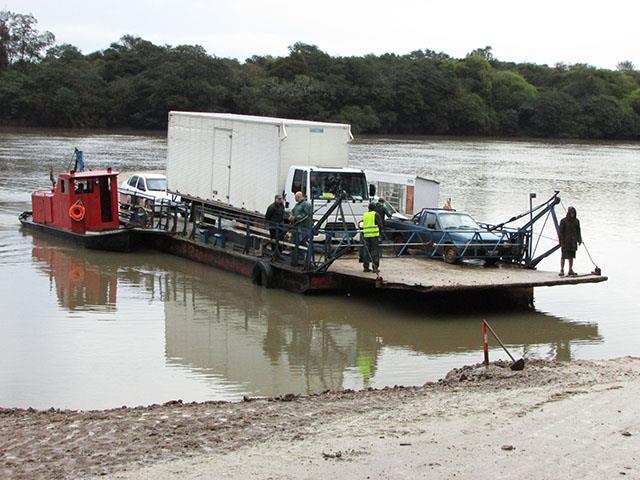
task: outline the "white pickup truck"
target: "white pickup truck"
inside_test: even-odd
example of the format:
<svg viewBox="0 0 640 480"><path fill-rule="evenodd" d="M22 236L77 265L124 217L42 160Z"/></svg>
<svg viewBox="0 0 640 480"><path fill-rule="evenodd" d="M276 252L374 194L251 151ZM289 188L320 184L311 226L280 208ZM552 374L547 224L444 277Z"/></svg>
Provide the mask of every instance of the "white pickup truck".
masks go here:
<svg viewBox="0 0 640 480"><path fill-rule="evenodd" d="M179 197L167 191L167 180L165 175L154 173L133 173L128 179L121 183L119 190L121 203L126 204L132 203L132 197L136 197L142 199L146 202L152 202L158 204L162 202L173 202L180 201Z"/></svg>

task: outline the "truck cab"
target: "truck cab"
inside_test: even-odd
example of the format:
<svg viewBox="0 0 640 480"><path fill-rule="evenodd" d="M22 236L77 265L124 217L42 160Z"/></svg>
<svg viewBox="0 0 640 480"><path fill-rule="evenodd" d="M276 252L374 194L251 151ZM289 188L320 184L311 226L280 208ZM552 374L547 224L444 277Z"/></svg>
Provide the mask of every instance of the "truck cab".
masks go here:
<svg viewBox="0 0 640 480"><path fill-rule="evenodd" d="M294 194L299 191L303 194L306 200L312 203L314 210L314 220L319 220L336 198L342 193L345 197L345 202L343 206L344 218L333 218L327 223L326 228L342 229L344 220L349 230L355 230L364 212L368 211L369 197L368 185L364 171L358 169L339 167L321 167L294 165L289 168L283 195L286 209L291 209L295 204Z"/></svg>

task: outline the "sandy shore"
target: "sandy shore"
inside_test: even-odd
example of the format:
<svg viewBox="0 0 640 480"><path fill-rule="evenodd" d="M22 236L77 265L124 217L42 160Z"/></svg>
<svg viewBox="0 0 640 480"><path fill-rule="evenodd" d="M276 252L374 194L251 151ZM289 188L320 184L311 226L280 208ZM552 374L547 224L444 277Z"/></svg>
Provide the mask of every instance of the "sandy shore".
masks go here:
<svg viewBox="0 0 640 480"><path fill-rule="evenodd" d="M91 412L0 410L0 478L48 479L59 478L172 479L237 478L311 479L335 477L365 479L412 478L513 478L524 479L559 478L640 478L640 358L625 358L595 362L577 361L569 363L530 362L523 372L513 372L503 366L474 366L452 371L442 381L415 388L396 388L355 392L332 392L304 398L289 396L232 403L169 404Z"/></svg>

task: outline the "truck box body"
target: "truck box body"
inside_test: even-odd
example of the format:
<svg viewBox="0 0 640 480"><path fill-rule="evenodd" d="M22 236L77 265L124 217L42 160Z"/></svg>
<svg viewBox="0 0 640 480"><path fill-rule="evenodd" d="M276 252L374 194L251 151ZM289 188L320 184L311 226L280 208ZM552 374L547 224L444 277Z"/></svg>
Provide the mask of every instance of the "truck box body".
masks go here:
<svg viewBox="0 0 640 480"><path fill-rule="evenodd" d="M352 138L349 125L227 114L187 112L170 112L168 132L167 175L168 190L191 197L197 197L207 201L216 201L253 211L263 212L277 193L282 194L290 165L301 165L346 167L348 162L348 145Z"/></svg>
<svg viewBox="0 0 640 480"><path fill-rule="evenodd" d="M420 176L408 174L401 174L373 171L367 171L366 173L369 184L375 185L378 196L384 196L386 200L400 213L408 215L412 215L420 211L424 208L437 208L439 199L439 182Z"/></svg>

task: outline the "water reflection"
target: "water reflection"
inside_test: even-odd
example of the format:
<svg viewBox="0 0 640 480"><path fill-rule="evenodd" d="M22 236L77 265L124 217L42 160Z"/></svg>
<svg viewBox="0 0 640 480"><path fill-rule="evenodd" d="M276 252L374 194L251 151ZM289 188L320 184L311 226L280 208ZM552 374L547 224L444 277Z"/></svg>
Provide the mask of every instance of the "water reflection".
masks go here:
<svg viewBox="0 0 640 480"><path fill-rule="evenodd" d="M32 256L36 264L49 277L51 288L55 290L59 306L69 311L82 311L93 310L116 311L117 283L117 271L114 265L96 263L94 258L87 258L87 252L83 249L74 249L63 246L47 237L43 238L33 233L32 240Z"/></svg>
<svg viewBox="0 0 640 480"><path fill-rule="evenodd" d="M151 252L124 255L75 249L51 239L34 236L32 254L37 266L51 278L60 305L69 311L102 309L115 312L120 303L116 297L119 290L130 286L150 303L162 302L164 310L165 363L167 367L187 369L218 387L223 383L229 390L259 395L270 395L288 392L304 393L355 386L424 382L427 378L406 372L394 359L399 351L436 365L440 358L464 354L480 354L480 317L472 314L425 314L419 302L407 302L406 297L397 301L392 298L376 299L357 296L304 296L258 288L244 278L180 259ZM575 323L542 313L517 311L491 314L491 323L507 343L523 348L533 356L570 360L574 344L601 342L596 324Z"/></svg>
<svg viewBox="0 0 640 480"><path fill-rule="evenodd" d="M207 283L185 276L167 288L176 292L165 299L167 360L188 366L205 374L222 375L229 381L247 384L249 391L265 394L287 391L311 392L344 387L346 372L358 372L366 386L379 372L380 360L387 351L396 349L409 350L412 355L433 358L455 354L480 352L480 318L476 316L428 316L419 312L419 306L392 305L355 297L341 298L291 296L287 301L282 301L246 282L233 289L211 289ZM492 325L509 344L523 347L530 355L569 361L573 343L600 342L597 325L570 322L538 312L499 313L492 317ZM394 366L385 364L386 372L381 372L385 378L395 378L394 383L407 383L399 369L394 372Z"/></svg>

